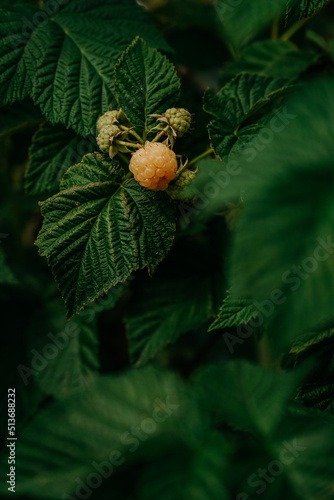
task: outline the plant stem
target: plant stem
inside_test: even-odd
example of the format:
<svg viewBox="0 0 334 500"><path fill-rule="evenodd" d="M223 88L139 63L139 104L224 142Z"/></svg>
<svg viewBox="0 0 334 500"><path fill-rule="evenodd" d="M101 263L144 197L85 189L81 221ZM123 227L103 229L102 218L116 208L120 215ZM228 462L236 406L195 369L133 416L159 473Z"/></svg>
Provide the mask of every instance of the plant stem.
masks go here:
<svg viewBox="0 0 334 500"><path fill-rule="evenodd" d="M124 177L124 181L125 181L133 177L133 176L132 172L131 172L127 173L128 174Z"/></svg>
<svg viewBox="0 0 334 500"><path fill-rule="evenodd" d="M121 130L127 131L137 139L140 144L142 144L144 143L142 138L133 130L126 127L122 125L121 125L118 127L122 129Z"/></svg>
<svg viewBox="0 0 334 500"><path fill-rule="evenodd" d="M280 16L277 14L274 19L271 32L271 36L272 40L277 40L278 38L279 28L279 24Z"/></svg>
<svg viewBox="0 0 334 500"><path fill-rule="evenodd" d="M264 366L268 366L272 365L272 362L270 350L268 338L267 334L265 333L260 340L257 341L258 362L262 365Z"/></svg>
<svg viewBox="0 0 334 500"><path fill-rule="evenodd" d="M202 159L211 154L215 151L213 150L215 149L211 148L210 149L206 151L189 162L188 167Z"/></svg>
<svg viewBox="0 0 334 500"><path fill-rule="evenodd" d="M133 130L130 129L129 133L133 135L136 139L137 137L137 139L140 144L144 144L144 142L142 138Z"/></svg>
<svg viewBox="0 0 334 500"><path fill-rule="evenodd" d="M286 32L282 34L281 39L283 41L287 41L304 25L310 18L310 17L299 20L295 23L289 28L288 28Z"/></svg>
<svg viewBox="0 0 334 500"><path fill-rule="evenodd" d="M237 61L239 59L239 55L237 51L235 50L231 44L228 44L228 47L230 51L232 58L233 56L234 61Z"/></svg>

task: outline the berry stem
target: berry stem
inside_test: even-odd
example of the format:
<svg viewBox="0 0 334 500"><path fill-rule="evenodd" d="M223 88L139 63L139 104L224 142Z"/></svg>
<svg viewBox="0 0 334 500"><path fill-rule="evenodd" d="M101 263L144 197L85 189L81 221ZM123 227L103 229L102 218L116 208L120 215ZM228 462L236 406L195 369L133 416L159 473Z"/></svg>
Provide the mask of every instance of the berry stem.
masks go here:
<svg viewBox="0 0 334 500"><path fill-rule="evenodd" d="M234 61L237 61L239 59L239 55L237 51L236 51L232 45L233 44L228 44L228 47L230 51L232 58L233 56Z"/></svg>
<svg viewBox="0 0 334 500"><path fill-rule="evenodd" d="M175 177L174 180L175 181L187 167L188 165L188 158L182 166L182 156L181 158L181 165L177 172Z"/></svg>
<svg viewBox="0 0 334 500"><path fill-rule="evenodd" d="M116 140L115 143L121 145L128 147L130 147L138 149L140 146L137 144L132 143L124 141L118 140Z"/></svg>
<svg viewBox="0 0 334 500"><path fill-rule="evenodd" d="M150 142L154 143L157 142L164 134L168 129L168 125L167 127L157 134L155 138Z"/></svg>
<svg viewBox="0 0 334 500"><path fill-rule="evenodd" d="M121 130L127 131L137 139L140 144L144 144L143 140L134 130L130 129L123 125L119 125L119 128L121 128Z"/></svg>
<svg viewBox="0 0 334 500"><path fill-rule="evenodd" d="M304 25L312 16L305 18L299 20L295 23L288 29L282 34L281 39L283 41L287 41Z"/></svg>
<svg viewBox="0 0 334 500"><path fill-rule="evenodd" d="M210 149L206 151L189 162L188 167L202 159L211 154L214 153L214 149L212 148L210 148Z"/></svg>
<svg viewBox="0 0 334 500"><path fill-rule="evenodd" d="M272 40L276 40L278 39L279 31L279 24L280 18L279 14L277 14L274 19L272 26L271 32L271 36Z"/></svg>

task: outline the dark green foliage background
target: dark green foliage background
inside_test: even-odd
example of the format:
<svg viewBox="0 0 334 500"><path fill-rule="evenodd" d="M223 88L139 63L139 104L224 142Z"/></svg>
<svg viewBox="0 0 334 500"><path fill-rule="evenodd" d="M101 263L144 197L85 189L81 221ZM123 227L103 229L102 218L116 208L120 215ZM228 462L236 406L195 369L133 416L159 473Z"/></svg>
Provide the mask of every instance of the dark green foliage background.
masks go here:
<svg viewBox="0 0 334 500"><path fill-rule="evenodd" d="M1 498L13 496L8 490L7 389L16 388L16 498L21 500L90 498L101 500L252 500L330 500L334 498L334 256L330 244L321 247L326 256L310 269L306 265L320 241L330 241L334 232L334 126L334 7L332 2L300 0L182 0L73 0L56 2L30 1L0 2L0 282L2 341L1 358ZM111 107L122 106L139 134L147 137L155 119L149 116L176 105L194 113L191 131L176 142L175 151L192 160L211 148L207 158L193 163L199 170L182 200L174 201L165 193L152 193L128 177L127 162L97 152L96 119Z"/></svg>

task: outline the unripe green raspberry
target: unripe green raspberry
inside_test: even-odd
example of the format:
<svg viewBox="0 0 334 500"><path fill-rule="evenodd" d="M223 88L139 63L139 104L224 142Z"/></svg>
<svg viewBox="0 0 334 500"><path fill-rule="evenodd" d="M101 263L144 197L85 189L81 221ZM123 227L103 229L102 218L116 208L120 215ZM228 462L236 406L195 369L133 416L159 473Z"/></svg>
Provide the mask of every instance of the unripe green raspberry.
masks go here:
<svg viewBox="0 0 334 500"><path fill-rule="evenodd" d="M110 138L116 135L120 132L120 129L116 126L118 125L108 125L103 127L102 127L97 138L97 141L98 145L103 152L107 153L109 152L110 144Z"/></svg>
<svg viewBox="0 0 334 500"><path fill-rule="evenodd" d="M196 173L196 171L186 170L184 170L175 181L175 184L182 188L186 187L195 177Z"/></svg>
<svg viewBox="0 0 334 500"><path fill-rule="evenodd" d="M181 137L189 130L191 123L191 115L187 109L183 108L170 108L165 112L165 116L168 120L173 129L174 129L179 137Z"/></svg>
<svg viewBox="0 0 334 500"><path fill-rule="evenodd" d="M119 111L115 110L111 111L108 111L105 113L98 119L97 124L97 129L99 133L103 127L112 125L116 123L118 117Z"/></svg>
<svg viewBox="0 0 334 500"><path fill-rule="evenodd" d="M194 178L196 174L196 171L186 170L184 170L168 188L168 194L174 199L183 199L187 202L187 198L182 194L184 189Z"/></svg>

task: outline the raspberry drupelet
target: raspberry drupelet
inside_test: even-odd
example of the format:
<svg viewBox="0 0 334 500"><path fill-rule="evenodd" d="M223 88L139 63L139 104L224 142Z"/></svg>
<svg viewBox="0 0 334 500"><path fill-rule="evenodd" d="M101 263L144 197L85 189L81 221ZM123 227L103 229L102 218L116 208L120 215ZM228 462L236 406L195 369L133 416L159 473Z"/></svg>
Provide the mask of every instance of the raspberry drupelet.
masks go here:
<svg viewBox="0 0 334 500"><path fill-rule="evenodd" d="M135 152L132 156L129 167L130 171L134 174L134 178L138 181L139 184L153 191L162 191L166 189L175 176L178 168L177 159L175 153L165 145L161 143L152 143L147 141L144 147Z"/></svg>

